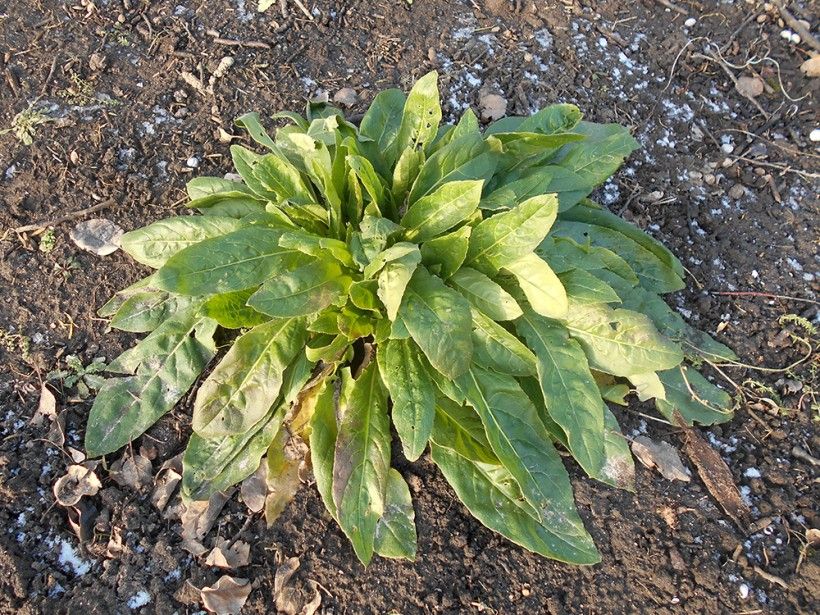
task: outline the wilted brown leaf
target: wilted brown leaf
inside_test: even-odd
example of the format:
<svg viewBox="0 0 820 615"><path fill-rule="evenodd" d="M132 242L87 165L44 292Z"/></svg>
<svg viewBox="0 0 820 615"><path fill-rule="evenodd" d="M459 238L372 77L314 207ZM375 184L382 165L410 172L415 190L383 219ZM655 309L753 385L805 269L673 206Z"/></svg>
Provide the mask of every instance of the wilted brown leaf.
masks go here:
<svg viewBox="0 0 820 615"><path fill-rule="evenodd" d="M218 492L212 495L208 501L193 501L187 503L181 518L183 530L183 542L182 547L196 556L203 555L207 550L200 542L213 526L218 516L225 504L236 490L232 489L226 492Z"/></svg>
<svg viewBox="0 0 820 615"><path fill-rule="evenodd" d="M758 77L750 77L742 76L737 79L736 88L741 95L751 98L755 98L763 93L764 89L764 82Z"/></svg>
<svg viewBox="0 0 820 615"><path fill-rule="evenodd" d="M107 219L96 218L83 221L79 223L70 231L69 236L76 245L82 249L93 253L99 256L104 256L112 253L119 249L119 240L124 232L122 228Z"/></svg>
<svg viewBox="0 0 820 615"><path fill-rule="evenodd" d="M632 443L632 451L639 461L648 468L656 468L660 474L669 480L680 480L688 483L691 479L680 459L677 450L665 441L655 442L646 436L637 436Z"/></svg>
<svg viewBox="0 0 820 615"><path fill-rule="evenodd" d="M209 566L213 566L225 569L236 569L248 565L250 553L250 547L249 543L242 541L237 541L231 546L227 540L220 540L208 555L205 563Z"/></svg>
<svg viewBox="0 0 820 615"><path fill-rule="evenodd" d="M144 490L152 481L152 466L150 460L140 454L132 455L126 453L123 457L111 466L110 475L112 479L120 485L129 487L134 490L140 492Z"/></svg>
<svg viewBox="0 0 820 615"><path fill-rule="evenodd" d="M291 557L278 566L274 578L274 590L273 594L277 610L286 615L297 615L301 609L302 605L301 594L294 588L289 585L290 579L300 566L300 561L298 557Z"/></svg>
<svg viewBox="0 0 820 615"><path fill-rule="evenodd" d="M66 507L74 506L85 495L93 496L100 490L101 484L95 472L99 462L94 461L81 465L72 465L68 467L66 474L58 479L54 484L53 491L57 503Z"/></svg>
<svg viewBox="0 0 820 615"><path fill-rule="evenodd" d="M266 481L267 475L267 463L263 458L256 472L244 480L240 487L241 498L251 513L258 513L264 508L267 489Z"/></svg>
<svg viewBox="0 0 820 615"><path fill-rule="evenodd" d="M287 505L291 501L301 485L299 470L308 450L307 446L300 436L290 436L288 429L282 428L268 449L267 460L267 496L265 502L265 516L268 527L272 526Z"/></svg>
<svg viewBox="0 0 820 615"><path fill-rule="evenodd" d="M51 421L57 418L56 403L56 399L44 382L41 387L38 409L30 421L30 425L37 427L41 426L46 418Z"/></svg>
<svg viewBox="0 0 820 615"><path fill-rule="evenodd" d="M248 579L231 577L227 575L223 575L214 586L203 587L200 592L203 605L208 611L221 615L238 615L252 590L251 584Z"/></svg>
<svg viewBox="0 0 820 615"><path fill-rule="evenodd" d="M182 464L182 452L180 454L164 462L157 473L154 482L155 486L151 498L151 502L159 511L163 511L171 498L181 480Z"/></svg>

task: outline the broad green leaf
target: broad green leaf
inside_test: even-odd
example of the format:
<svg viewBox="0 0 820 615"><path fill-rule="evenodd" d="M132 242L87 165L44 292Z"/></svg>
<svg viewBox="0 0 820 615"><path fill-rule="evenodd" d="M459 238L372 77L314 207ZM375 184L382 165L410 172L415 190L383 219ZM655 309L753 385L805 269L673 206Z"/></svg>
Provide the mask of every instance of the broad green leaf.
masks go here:
<svg viewBox="0 0 820 615"><path fill-rule="evenodd" d="M377 169L386 175L393 166L401 151L397 145L397 140L402 122L402 117L406 99L404 93L397 89L389 89L379 93L362 119L359 131L361 136L371 140L359 145Z"/></svg>
<svg viewBox="0 0 820 615"><path fill-rule="evenodd" d="M292 203L310 203L316 201L296 167L285 159L275 154L268 154L261 157L253 168L253 173L255 177L264 188L278 196L277 201L288 201Z"/></svg>
<svg viewBox="0 0 820 615"><path fill-rule="evenodd" d="M277 194L263 185L254 172L262 156L253 152L245 147L237 145L231 145L230 150L234 166L244 182L251 191L257 196L263 200L277 202L280 200Z"/></svg>
<svg viewBox="0 0 820 615"><path fill-rule="evenodd" d="M472 230L471 226L464 226L452 232L424 242L421 246L422 263L430 270L435 273L442 279L446 279L453 275L464 263L469 246L469 240Z"/></svg>
<svg viewBox="0 0 820 615"><path fill-rule="evenodd" d="M377 356L380 374L392 401L392 420L401 441L405 456L409 461L415 461L421 456L427 444L433 425L435 410L436 389L428 374L415 343L407 338L403 340L387 340L378 347Z"/></svg>
<svg viewBox="0 0 820 615"><path fill-rule="evenodd" d="M259 114L255 112L249 112L238 117L233 121L236 125L245 129L254 141L272 151L277 152L278 148L262 125Z"/></svg>
<svg viewBox="0 0 820 615"><path fill-rule="evenodd" d="M190 200L189 207L207 207L214 202L228 198L240 199L256 196L254 192L242 182L216 177L198 177L193 179L186 184L186 191Z"/></svg>
<svg viewBox="0 0 820 615"><path fill-rule="evenodd" d="M468 267L463 267L450 278L451 283L474 307L494 321L514 320L522 315L522 310L513 297L495 282L482 273Z"/></svg>
<svg viewBox="0 0 820 615"><path fill-rule="evenodd" d="M613 288L592 274L582 269L575 269L557 275L568 297L577 303L586 304L621 303L619 296Z"/></svg>
<svg viewBox="0 0 820 615"><path fill-rule="evenodd" d="M265 213L265 202L254 198L220 198L212 201L209 205L205 206L198 203L189 205L196 207L201 214L205 217L212 217L232 218L238 220L243 220L243 225L247 216L257 216Z"/></svg>
<svg viewBox="0 0 820 615"><path fill-rule="evenodd" d="M271 118L275 120L282 119L292 122L295 126L304 131L308 131L309 124L305 118L298 113L287 111L281 111L276 113L272 114ZM273 0L263 0L271 5Z"/></svg>
<svg viewBox="0 0 820 615"><path fill-rule="evenodd" d="M112 317L125 303L128 299L147 290L150 290L153 282L154 274L147 276L114 294L97 312L99 316L105 318Z"/></svg>
<svg viewBox="0 0 820 615"><path fill-rule="evenodd" d="M640 401L647 401L653 398L660 400L665 399L665 389L656 371L635 374L629 375L628 379L635 388L636 393Z"/></svg>
<svg viewBox="0 0 820 615"><path fill-rule="evenodd" d="M530 131L545 134L552 134L566 132L573 130L578 124L582 118L582 114L580 110L576 105L568 104L555 104L546 107L526 118L514 129L517 131Z"/></svg>
<svg viewBox="0 0 820 615"><path fill-rule="evenodd" d="M307 358L312 362L319 362L332 363L341 361L346 352L350 352L350 341L346 335L340 334L334 337L327 336L323 339L318 339L312 340L305 350Z"/></svg>
<svg viewBox="0 0 820 615"><path fill-rule="evenodd" d="M565 325L573 338L577 339L583 347L592 368L618 376L627 376L631 374L669 369L678 365L684 358L678 345L661 335L646 315L622 309L612 309L605 305L583 305L571 303Z"/></svg>
<svg viewBox="0 0 820 615"><path fill-rule="evenodd" d="M473 328L473 340L474 352L473 359L476 364L497 372L521 377L535 375L536 371L536 360L533 352L514 335L479 311L472 309Z"/></svg>
<svg viewBox="0 0 820 615"><path fill-rule="evenodd" d="M559 237L569 237L580 243L589 242L593 245L606 248L620 255L626 259L639 278L641 285L647 289L657 293L664 293L679 290L684 286L680 277L666 264L650 251L620 232L601 226L559 219L552 231Z"/></svg>
<svg viewBox="0 0 820 615"><path fill-rule="evenodd" d="M152 331L158 327L171 316L192 306L201 303L201 299L191 297L174 295L164 291L145 289L130 296L119 308L112 318L110 324L111 328L132 332L147 332Z"/></svg>
<svg viewBox="0 0 820 615"><path fill-rule="evenodd" d="M434 150L440 149L448 144L452 141L466 136L480 134L480 127L478 118L471 108L467 108L455 126L448 127L443 135L440 126L439 133L440 138L432 145Z"/></svg>
<svg viewBox="0 0 820 615"><path fill-rule="evenodd" d="M401 220L401 224L406 229L406 236L409 240L422 242L440 235L468 218L477 208L481 195L483 180L452 181L444 184L433 192L423 197L411 205Z"/></svg>
<svg viewBox="0 0 820 615"><path fill-rule="evenodd" d="M184 498L194 500L208 500L210 496L240 482L254 473L259 466L260 461L281 426L285 412L285 406L269 409L265 416L244 433L213 438L204 438L192 432L183 457L183 474L181 490Z"/></svg>
<svg viewBox="0 0 820 615"><path fill-rule="evenodd" d="M511 210L496 214L478 224L472 232L467 257L467 264L491 274L496 272L501 268L531 253L543 240L555 220L557 212L557 201L555 195L540 195L523 202Z"/></svg>
<svg viewBox="0 0 820 615"><path fill-rule="evenodd" d="M383 250L371 258L371 262L364 268L363 272L364 278L372 278L383 268L386 263L398 260L410 255L419 255L410 259L417 261L420 259L419 250L416 244L408 242L398 242L392 246Z"/></svg>
<svg viewBox="0 0 820 615"><path fill-rule="evenodd" d="M656 399L656 406L659 412L675 425L674 415L676 410L689 426L696 422L702 425L710 425L724 422L732 418L732 401L730 395L711 383L696 370L685 365L681 365L672 369L663 371L658 374L666 392L666 400Z"/></svg>
<svg viewBox="0 0 820 615"><path fill-rule="evenodd" d="M374 312L380 315L382 307L377 297L378 284L376 280L361 280L352 283L348 292L351 304L360 309Z"/></svg>
<svg viewBox="0 0 820 615"><path fill-rule="evenodd" d="M281 318L309 315L320 311L345 295L352 280L343 270L337 262L332 260L315 260L294 269L281 271L268 278L258 291L248 301L248 305L258 311L271 316Z"/></svg>
<svg viewBox="0 0 820 615"><path fill-rule="evenodd" d="M374 548L379 555L390 558L406 559L410 561L415 561L417 546L417 540L415 524L415 513L409 488L400 473L391 467L388 474L383 514L376 526Z"/></svg>
<svg viewBox="0 0 820 615"><path fill-rule="evenodd" d="M222 236L202 241L185 249L171 257L155 274L154 283L158 288L185 295L211 295L246 289L260 284L272 274L283 269L291 269L309 260L305 255L295 251L283 249L278 244L282 231L259 227L247 227Z"/></svg>
<svg viewBox="0 0 820 615"><path fill-rule="evenodd" d="M160 267L173 255L185 248L206 239L223 235L238 230L242 226L239 220L229 217L207 216L180 216L166 219L124 234L121 238L121 248L136 261L156 269Z"/></svg>
<svg viewBox="0 0 820 615"><path fill-rule="evenodd" d="M549 167L532 170L520 178L500 184L493 188L491 192L481 199L479 206L482 209L492 211L511 209L517 204L532 197L555 191L547 189L554 174L553 170Z"/></svg>
<svg viewBox="0 0 820 615"><path fill-rule="evenodd" d="M373 164L366 158L362 156L348 156L347 163L359 179L370 197L371 201L379 206L387 205L387 199L383 180L379 176L375 170Z"/></svg>
<svg viewBox="0 0 820 615"><path fill-rule="evenodd" d="M600 558L592 540L587 534L566 536L551 526L541 525L519 506L521 492L514 478L502 465L473 461L470 454L464 451L465 446L450 447L452 443L437 439L438 430L434 430L434 441L431 445L432 458L454 490L473 516L486 526L504 536L516 544L541 555L569 563L590 565L599 562Z"/></svg>
<svg viewBox="0 0 820 615"><path fill-rule="evenodd" d="M217 321L220 326L229 329L237 329L254 327L270 320L270 317L255 310L247 305L247 301L256 290L256 287L248 289L215 295L209 298L203 305L203 313Z"/></svg>
<svg viewBox="0 0 820 615"><path fill-rule="evenodd" d="M372 361L362 372L352 385L343 388L345 395L340 401L338 427L333 472L332 494L340 525L350 540L360 561L366 565L372 559L376 526L384 511L384 500L387 486L390 458L390 434L387 407L387 393L382 384L376 362Z"/></svg>
<svg viewBox="0 0 820 615"><path fill-rule="evenodd" d="M372 261L378 253L382 251L392 239L398 236L402 229L400 225L386 218L364 215L360 223L362 247L365 253L367 259Z"/></svg>
<svg viewBox="0 0 820 615"><path fill-rule="evenodd" d="M337 320L340 332L352 341L370 336L374 331L374 322L370 315L366 315L359 311L346 306L344 306L338 316Z"/></svg>
<svg viewBox="0 0 820 615"><path fill-rule="evenodd" d="M550 234L535 251L547 261L556 273L565 273L574 269L581 269L594 273L597 277L602 277L601 270L605 270L621 278L621 284L625 283L631 286L637 286L640 282L634 271L625 260L607 248L579 243L569 237Z"/></svg>
<svg viewBox="0 0 820 615"><path fill-rule="evenodd" d="M122 369L128 369L134 374L123 378L109 378L99 390L89 415L85 439L86 452L90 458L114 452L140 435L173 407L193 384L215 353L213 335L216 325L215 321L197 314L193 308L179 313L164 323L135 347L125 353L126 357L120 364Z"/></svg>
<svg viewBox="0 0 820 615"><path fill-rule="evenodd" d="M425 159L424 150L418 150L408 146L401 154L393 170L391 191L393 202L399 210L402 207Z"/></svg>
<svg viewBox="0 0 820 615"><path fill-rule="evenodd" d="M598 387L590 371L586 357L580 345L570 338L566 330L528 312L516 323L516 327L536 356L538 378L546 410L552 419L559 425L566 436L569 450L587 474L594 478L600 478L605 462L604 437L605 433L604 418L605 405L600 396Z"/></svg>
<svg viewBox="0 0 820 615"><path fill-rule="evenodd" d="M238 338L224 357L200 387L194 403L192 429L201 436L208 438L242 433L260 420L279 396L285 369L304 347L307 336L304 320L299 319L275 320L257 326Z"/></svg>
<svg viewBox="0 0 820 615"><path fill-rule="evenodd" d="M573 207L580 201L591 193L594 188L593 184L589 183L590 179L581 176L565 167L557 165L546 165L539 168L550 170L552 176L550 181L544 192L557 194L559 203L559 212L563 212Z"/></svg>
<svg viewBox="0 0 820 615"><path fill-rule="evenodd" d="M506 264L503 268L513 275L531 307L538 314L552 318L561 319L567 315L568 303L566 292L560 280L545 261L534 253L530 253L513 262Z"/></svg>
<svg viewBox="0 0 820 615"><path fill-rule="evenodd" d="M436 402L435 410L434 427L435 438L440 442L449 447L458 450L460 454L473 461L491 464L501 464L491 448L481 419L474 409L466 405L461 405L448 398L439 396Z"/></svg>
<svg viewBox="0 0 820 615"><path fill-rule="evenodd" d="M490 180L495 172L501 145L496 141L485 142L478 134L471 134L455 140L436 152L424 162L412 187L408 200L411 205L419 199L445 183L464 180Z"/></svg>
<svg viewBox="0 0 820 615"><path fill-rule="evenodd" d="M311 464L318 491L326 508L333 518L338 520L336 506L333 500L332 491L334 460L334 454L338 432L336 420L334 398L337 384L344 382L352 384L352 379L341 379L327 380L319 392L311 419L309 440L310 446Z"/></svg>
<svg viewBox="0 0 820 615"><path fill-rule="evenodd" d="M580 176L588 183L595 186L603 182L619 168L627 156L639 146L626 128L617 124L597 124L581 121L573 128L574 132L584 135L586 138L582 141L568 145L557 163Z"/></svg>
<svg viewBox="0 0 820 615"><path fill-rule="evenodd" d="M317 257L330 256L346 267L353 269L356 265L346 244L340 240L297 231L284 231L279 240L279 245L284 248L299 251L311 256Z"/></svg>
<svg viewBox="0 0 820 615"><path fill-rule="evenodd" d="M378 282L377 295L385 307L388 318L392 321L396 319L406 288L421 260L421 256L417 247L413 246L413 250L401 256L386 263L378 276ZM387 250L397 248L398 244Z"/></svg>
<svg viewBox="0 0 820 615"><path fill-rule="evenodd" d="M405 291L399 314L408 331L434 368L446 376L456 378L466 371L472 354L471 319L469 303L460 295L443 284L439 278L430 275L423 267L418 267Z"/></svg>
<svg viewBox="0 0 820 615"><path fill-rule="evenodd" d="M409 147L416 148L423 147L435 138L442 115L439 100L439 94L437 84L438 73L431 71L419 79L414 85L408 95L403 108L402 118L396 141L398 153Z"/></svg>
<svg viewBox="0 0 820 615"><path fill-rule="evenodd" d="M468 404L475 409L482 421L491 447L503 465L516 480L526 501L528 511L537 520L553 531L574 540L589 539L575 507L571 484L567 473L546 429L542 423L535 407L514 378L494 373L474 365L462 378Z"/></svg>

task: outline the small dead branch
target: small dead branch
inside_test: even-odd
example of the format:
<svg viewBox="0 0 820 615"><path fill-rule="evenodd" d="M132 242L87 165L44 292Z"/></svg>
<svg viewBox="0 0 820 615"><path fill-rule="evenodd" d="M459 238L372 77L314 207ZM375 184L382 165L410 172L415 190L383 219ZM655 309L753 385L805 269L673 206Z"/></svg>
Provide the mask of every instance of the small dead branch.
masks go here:
<svg viewBox="0 0 820 615"><path fill-rule="evenodd" d="M33 231L51 226L54 226L60 223L73 220L78 219L105 209L117 203L114 199L109 199L91 207L76 211L70 213L56 218L18 227L10 230L16 233L21 233Z"/></svg>
<svg viewBox="0 0 820 615"><path fill-rule="evenodd" d="M685 9L673 3L668 0L654 0L659 4L679 14L684 16L688 16L688 11Z"/></svg>
<svg viewBox="0 0 820 615"><path fill-rule="evenodd" d="M802 40L816 50L820 52L820 43L806 27L796 18L791 13L782 2L776 2L775 4L783 19L789 26L792 29L799 34Z"/></svg>

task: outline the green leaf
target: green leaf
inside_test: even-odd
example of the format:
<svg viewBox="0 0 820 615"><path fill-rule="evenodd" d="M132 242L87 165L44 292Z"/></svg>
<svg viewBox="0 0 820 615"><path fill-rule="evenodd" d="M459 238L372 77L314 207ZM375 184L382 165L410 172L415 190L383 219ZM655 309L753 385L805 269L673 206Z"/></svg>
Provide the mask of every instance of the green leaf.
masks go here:
<svg viewBox="0 0 820 615"><path fill-rule="evenodd" d="M572 130L587 137L582 141L568 145L562 157L558 160L558 164L569 169L581 177L588 183L593 186L600 184L612 175L621 165L626 157L639 146L626 128L617 124L597 124L586 122L581 122Z"/></svg>
<svg viewBox="0 0 820 615"><path fill-rule="evenodd" d="M391 191L394 204L399 208L403 205L425 159L424 150L417 150L408 146L401 154L393 170Z"/></svg>
<svg viewBox="0 0 820 615"><path fill-rule="evenodd" d="M297 231L284 231L279 240L279 245L283 248L300 251L308 255L320 258L326 256L330 256L346 267L354 269L355 265L353 258L346 244L342 241L335 239Z"/></svg>
<svg viewBox="0 0 820 615"><path fill-rule="evenodd" d="M605 462L599 474L598 480L621 489L635 492L635 472L633 458L626 438L623 434L615 417L609 409L605 407L604 421L605 425Z"/></svg>
<svg viewBox="0 0 820 615"><path fill-rule="evenodd" d="M352 543L357 556L364 565L368 564L373 555L375 532L378 521L384 512L384 500L387 486L390 457L390 441L389 420L387 412L387 394L381 382L376 362L371 362L362 372L352 385L343 388L344 395L340 402L338 428L334 461L332 492L340 526Z"/></svg>
<svg viewBox="0 0 820 615"><path fill-rule="evenodd" d="M362 119L359 130L360 136L368 138L370 142L361 143L360 146L374 165L385 176L393 166L401 151L397 144L406 99L404 93L397 89L389 89L379 93Z"/></svg>
<svg viewBox="0 0 820 615"><path fill-rule="evenodd" d="M203 305L203 313L218 322L220 326L229 329L249 328L269 321L270 317L259 312L248 306L247 302L250 296L258 289L253 288L216 295L209 298Z"/></svg>
<svg viewBox="0 0 820 615"><path fill-rule="evenodd" d="M419 250L416 244L408 242L398 242L392 246L383 250L371 258L371 262L364 268L363 272L364 278L372 278L383 268L386 263L398 260L413 254L418 255ZM410 258L417 262L421 255Z"/></svg>
<svg viewBox="0 0 820 615"><path fill-rule="evenodd" d="M194 500L208 500L210 496L240 482L255 472L263 455L281 427L286 408L282 406L277 409L271 408L265 416L244 433L212 438L204 438L193 432L183 456L183 474L181 491L184 498Z"/></svg>
<svg viewBox="0 0 820 615"><path fill-rule="evenodd" d="M347 157L347 163L359 179L370 197L371 201L380 207L387 204L387 199L383 180L379 176L375 170L373 165L366 157L353 155Z"/></svg>
<svg viewBox="0 0 820 615"><path fill-rule="evenodd" d="M281 248L278 244L282 231L259 227L247 227L222 236L202 241L185 249L171 257L155 274L154 283L158 288L185 295L211 295L246 289L260 284L276 271L293 268L309 260L306 256L298 252Z"/></svg>
<svg viewBox="0 0 820 615"><path fill-rule="evenodd" d="M521 177L510 181L505 181L505 177L501 179L502 183L493 188L491 192L481 199L479 206L483 210L495 211L513 208L517 204L532 197L555 191L547 189L555 172L549 167L533 169Z"/></svg>
<svg viewBox="0 0 820 615"><path fill-rule="evenodd" d="M513 262L506 264L503 268L514 276L532 309L538 314L552 318L561 319L567 315L568 307L568 301L565 290L560 280L545 261L534 253L530 253Z"/></svg>
<svg viewBox="0 0 820 615"><path fill-rule="evenodd" d="M424 242L421 246L422 263L430 270L437 274L442 279L446 279L452 276L464 263L469 246L469 240L472 230L471 226L464 226L452 232Z"/></svg>
<svg viewBox="0 0 820 615"><path fill-rule="evenodd" d="M465 392L468 404L475 409L484 425L490 446L503 465L516 480L525 499L521 504L529 514L555 532L573 539L582 540L589 538L575 507L569 477L534 406L514 378L502 375L474 366L463 376L461 385Z"/></svg>
<svg viewBox="0 0 820 615"><path fill-rule="evenodd" d="M249 112L237 117L234 121L235 125L244 128L249 134L254 141L272 151L277 152L278 148L262 125L259 114L255 112Z"/></svg>
<svg viewBox="0 0 820 615"><path fill-rule="evenodd" d="M254 173L255 168L263 157L242 146L236 145L232 145L230 148L233 164L240 176L247 186L255 195L263 200L277 202L280 200L275 192L264 186Z"/></svg>
<svg viewBox="0 0 820 615"><path fill-rule="evenodd" d="M253 169L254 176L263 187L277 196L276 201L288 201L292 203L311 203L315 200L297 168L285 159L275 154L268 154L259 158Z"/></svg>
<svg viewBox="0 0 820 615"><path fill-rule="evenodd" d="M600 558L589 535L577 535L567 536L552 527L540 524L519 506L522 494L512 475L500 464L474 461L475 449L479 448L474 441L468 440L454 443L438 436L445 430L439 428L438 413L431 446L432 458L465 506L481 523L519 545L541 555L569 563L590 565L599 562Z"/></svg>
<svg viewBox="0 0 820 615"><path fill-rule="evenodd" d="M421 260L421 256L417 247L413 246L413 250L401 256L386 263L378 277L378 284L377 295L385 307L388 318L392 321L396 319L407 286L413 274ZM391 250L401 244L396 244Z"/></svg>
<svg viewBox="0 0 820 615"><path fill-rule="evenodd" d="M476 268L492 274L509 264L531 253L542 241L549 231L557 215L557 200L555 195L541 195L527 200L508 211L494 215L478 224L472 233L466 262Z"/></svg>
<svg viewBox="0 0 820 615"><path fill-rule="evenodd" d="M408 200L411 205L421 198L445 183L464 180L480 180L489 181L495 172L499 156L500 144L487 143L477 134L470 134L453 141L436 152L425 161L412 187Z"/></svg>
<svg viewBox="0 0 820 615"><path fill-rule="evenodd" d="M398 153L409 147L415 148L423 147L435 138L442 115L439 100L439 94L437 84L438 75L436 71L431 71L416 81L409 94L403 108L402 119L396 141Z"/></svg>
<svg viewBox="0 0 820 615"><path fill-rule="evenodd" d="M576 105L568 104L556 104L548 106L525 119L514 129L518 131L527 131L538 132L544 134L552 134L570 131L577 127L582 117L582 113Z"/></svg>
<svg viewBox="0 0 820 615"><path fill-rule="evenodd" d="M621 303L619 296L613 288L592 274L582 269L575 269L557 275L568 297L577 303L586 304Z"/></svg>
<svg viewBox="0 0 820 615"><path fill-rule="evenodd" d="M318 312L345 295L352 280L334 260L315 260L294 269L282 271L270 277L248 301L248 305L260 312L275 317L283 318L308 315Z"/></svg>
<svg viewBox="0 0 820 615"><path fill-rule="evenodd" d="M724 422L732 419L732 401L730 395L711 383L697 371L685 365L681 365L672 369L658 372L666 393L666 400L656 399L656 406L659 412L675 425L674 412L678 411L686 424L691 425L696 422L702 425L710 425Z"/></svg>
<svg viewBox="0 0 820 615"><path fill-rule="evenodd" d="M474 362L478 365L500 373L521 377L535 375L536 371L536 360L533 352L514 335L479 311L472 309L473 329Z"/></svg>
<svg viewBox="0 0 820 615"><path fill-rule="evenodd" d="M677 344L662 336L646 315L622 309L613 309L603 305L582 305L571 303L565 326L573 337L582 345L592 368L618 376L627 376L631 374L669 369L678 365L684 357Z"/></svg>
<svg viewBox="0 0 820 615"><path fill-rule="evenodd" d="M201 303L201 299L190 297L174 295L164 291L148 289L136 292L124 301L112 318L110 327L131 332L148 332L154 330L175 313L180 312Z"/></svg>
<svg viewBox="0 0 820 615"><path fill-rule="evenodd" d="M423 267L418 267L405 291L399 314L408 331L434 368L444 375L455 378L463 374L469 364L472 351L470 304L460 295L444 285L439 278L430 275Z"/></svg>
<svg viewBox="0 0 820 615"><path fill-rule="evenodd" d="M566 436L569 450L588 475L594 478L600 478L605 464L604 435L604 405L597 385L590 371L586 357L580 345L570 338L566 330L532 314L526 313L515 325L537 357L537 373L546 410L552 419L559 425Z"/></svg>
<svg viewBox="0 0 820 615"><path fill-rule="evenodd" d="M140 435L173 407L193 384L215 353L213 338L216 323L211 319L198 315L193 308L179 313L164 323L135 347L125 353L119 367L134 374L123 378L108 379L98 392L90 413L86 430L85 445L88 456L95 457L114 452Z"/></svg>
<svg viewBox="0 0 820 615"><path fill-rule="evenodd" d="M468 218L477 209L481 196L483 180L452 181L444 184L433 192L423 197L411 205L401 220L401 224L407 229L405 235L409 240L422 242L440 235Z"/></svg>
<svg viewBox="0 0 820 615"><path fill-rule="evenodd" d="M207 216L181 216L166 219L124 234L121 238L121 248L138 262L158 269L173 255L185 248L206 239L223 235L239 229L243 225L237 220L229 217Z"/></svg>
<svg viewBox="0 0 820 615"><path fill-rule="evenodd" d="M406 459L416 461L424 451L432 431L435 408L436 389L428 374L417 347L410 339L402 340L387 340L380 345L377 352L379 371L392 400L392 420L401 441Z"/></svg>
<svg viewBox="0 0 820 615"><path fill-rule="evenodd" d="M206 438L242 433L261 419L279 396L285 369L303 349L307 338L304 320L299 319L275 320L257 326L238 338L224 357L200 387L194 404L192 426L195 432Z"/></svg>
<svg viewBox="0 0 820 615"><path fill-rule="evenodd" d="M207 208L215 202L229 198L237 199L248 198L256 198L255 194L251 189L241 182L215 177L199 177L193 179L186 184L186 191L190 200L189 207Z"/></svg>
<svg viewBox="0 0 820 615"><path fill-rule="evenodd" d="M417 546L417 540L415 524L415 513L409 488L400 473L396 470L391 468L388 473L383 515L376 526L374 548L379 555L390 558L406 559L410 561L415 561Z"/></svg>
<svg viewBox="0 0 820 615"><path fill-rule="evenodd" d="M522 315L522 310L513 297L500 286L482 273L468 267L463 267L450 278L452 284L474 307L493 320L498 321L514 320Z"/></svg>
<svg viewBox="0 0 820 615"><path fill-rule="evenodd" d="M647 401L653 398L660 400L665 399L665 389L656 371L635 374L629 375L628 379L635 388L635 391L640 401Z"/></svg>
<svg viewBox="0 0 820 615"><path fill-rule="evenodd" d="M310 446L311 464L318 491L327 509L333 518L338 520L337 512L332 493L334 454L338 432L335 413L334 395L338 381L328 379L319 393L310 423L310 433L309 438ZM342 380L351 383L352 379Z"/></svg>

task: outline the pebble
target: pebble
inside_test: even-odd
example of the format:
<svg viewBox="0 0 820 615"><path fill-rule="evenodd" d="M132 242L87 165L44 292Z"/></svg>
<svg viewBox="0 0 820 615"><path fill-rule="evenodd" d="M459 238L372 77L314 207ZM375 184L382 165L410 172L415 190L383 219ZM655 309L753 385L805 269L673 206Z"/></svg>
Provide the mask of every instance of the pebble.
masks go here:
<svg viewBox="0 0 820 615"><path fill-rule="evenodd" d="M354 89L349 87L345 87L336 92L333 99L335 102L347 107L351 107L356 104L358 98Z"/></svg>
<svg viewBox="0 0 820 615"><path fill-rule="evenodd" d="M716 184L717 180L716 176L713 174L709 173L709 174L704 175L704 181L706 184L711 186Z"/></svg>
<svg viewBox="0 0 820 615"><path fill-rule="evenodd" d="M688 28L690 28L694 26L697 22L698 21L694 18L690 17L684 23L684 25Z"/></svg>
<svg viewBox="0 0 820 615"><path fill-rule="evenodd" d="M187 159L186 164L188 167L193 169L198 167L200 163L200 162L199 158L195 156L191 156L191 157Z"/></svg>
<svg viewBox="0 0 820 615"><path fill-rule="evenodd" d="M721 150L726 154L730 154L734 151L734 147L733 145L728 143L725 143L721 145Z"/></svg>
<svg viewBox="0 0 820 615"><path fill-rule="evenodd" d="M737 200L743 197L746 193L746 188L742 184L736 183L730 189L728 194L733 199Z"/></svg>
<svg viewBox="0 0 820 615"><path fill-rule="evenodd" d="M750 589L748 585L744 583L739 586L738 589L740 597L740 598L744 600L748 598L750 591Z"/></svg>
<svg viewBox="0 0 820 615"><path fill-rule="evenodd" d="M815 142L820 142L820 128L816 128L811 131L811 132L809 136L810 141Z"/></svg>

